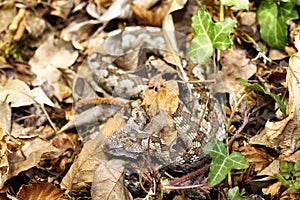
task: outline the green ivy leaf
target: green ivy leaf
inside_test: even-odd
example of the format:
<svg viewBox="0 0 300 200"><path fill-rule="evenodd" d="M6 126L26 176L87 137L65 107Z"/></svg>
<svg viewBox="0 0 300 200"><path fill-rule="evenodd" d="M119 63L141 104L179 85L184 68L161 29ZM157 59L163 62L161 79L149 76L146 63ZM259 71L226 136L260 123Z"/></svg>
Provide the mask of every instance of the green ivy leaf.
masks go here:
<svg viewBox="0 0 300 200"><path fill-rule="evenodd" d="M249 1L247 0L221 0L221 4L227 6L235 6L239 8L246 9L248 10Z"/></svg>
<svg viewBox="0 0 300 200"><path fill-rule="evenodd" d="M242 196L239 192L239 187L237 186L228 190L228 196L230 200L250 200L249 198Z"/></svg>
<svg viewBox="0 0 300 200"><path fill-rule="evenodd" d="M226 176L230 171L232 169L244 169L248 167L249 165L247 161L243 155L238 152L234 152L228 156L228 152L224 143L216 139L215 139L211 141L211 142L204 146L203 151L207 154L208 154L212 157L212 161L208 178L208 187L212 187L218 184L224 180Z"/></svg>
<svg viewBox="0 0 300 200"><path fill-rule="evenodd" d="M206 13L204 9L201 8L197 11L196 11L192 18L192 25L195 35L193 40L192 40L187 52L187 56L190 58L195 58L198 63L203 64L207 63L213 54L214 48L222 50L226 49L230 47L232 43L229 36L235 23L232 19L226 19L222 22L214 23L211 19L208 13Z"/></svg>
<svg viewBox="0 0 300 200"><path fill-rule="evenodd" d="M279 96L273 93L266 91L263 87L256 83L253 84L249 83L245 80L241 78L237 78L237 80L239 80L241 85L243 85L252 90L257 92L261 94L268 95L274 99L278 105L282 113L286 116L286 105L281 101Z"/></svg>
<svg viewBox="0 0 300 200"><path fill-rule="evenodd" d="M260 30L261 38L266 41L269 46L275 48L282 49L285 47L287 40L287 36L286 21L293 19L298 19L298 13L294 7L295 3L285 2L280 2L265 0L263 0L260 5L257 11L257 19L260 26Z"/></svg>

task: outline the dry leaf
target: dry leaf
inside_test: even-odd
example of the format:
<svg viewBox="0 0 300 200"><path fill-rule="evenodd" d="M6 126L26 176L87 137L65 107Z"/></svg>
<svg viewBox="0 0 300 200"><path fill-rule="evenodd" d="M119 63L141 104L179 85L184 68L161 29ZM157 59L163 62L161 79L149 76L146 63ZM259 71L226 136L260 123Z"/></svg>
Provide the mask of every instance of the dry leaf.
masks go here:
<svg viewBox="0 0 300 200"><path fill-rule="evenodd" d="M50 100L44 91L41 87L37 87L33 89L32 90L32 91L35 101L39 103L41 105L45 104L46 105L53 107L55 107L54 103Z"/></svg>
<svg viewBox="0 0 300 200"><path fill-rule="evenodd" d="M37 165L37 164L40 160L43 154L49 152L55 152L59 151L58 149L53 146L50 142L37 137L33 138L25 139L22 140L22 144L19 144L19 150L14 152L13 153L9 155L9 161L11 168L9 175L11 177L15 176L21 172L29 169Z"/></svg>
<svg viewBox="0 0 300 200"><path fill-rule="evenodd" d="M33 183L29 185L22 185L17 195L17 199L20 200L67 200L68 198L64 195L64 191L55 187L53 184L49 183Z"/></svg>
<svg viewBox="0 0 300 200"><path fill-rule="evenodd" d="M266 167L273 159L268 153L261 149L253 147L253 146L248 144L248 145L240 147L237 150L245 156L245 157L249 163L254 165L255 167L254 171L260 171Z"/></svg>
<svg viewBox="0 0 300 200"><path fill-rule="evenodd" d="M273 197L279 194L280 187L282 186L282 183L278 181L278 182L275 183L270 185L266 188L262 188L262 190L263 194L267 195L270 194L271 196L272 197Z"/></svg>
<svg viewBox="0 0 300 200"><path fill-rule="evenodd" d="M92 16L98 20L98 23L101 23L109 21L116 18L120 18L124 19L129 18L132 14L131 12L129 2L130 4L130 0L115 0L108 9L102 14L103 13L98 14L96 10L91 10L91 7L86 7L89 8L87 11ZM95 7L94 9L96 9Z"/></svg>
<svg viewBox="0 0 300 200"><path fill-rule="evenodd" d="M289 162L295 163L300 162L300 150L297 150L296 152L289 156L285 156L284 154L281 154L279 157L280 160L283 160Z"/></svg>
<svg viewBox="0 0 300 200"><path fill-rule="evenodd" d="M269 51L269 55L268 57L272 60L283 60L283 59L288 57L288 56L284 51L276 49L270 49Z"/></svg>
<svg viewBox="0 0 300 200"><path fill-rule="evenodd" d="M0 32L2 32L6 30L13 20L16 15L16 6L15 8L14 4L7 2L7 4L5 6L1 7L0 18Z"/></svg>
<svg viewBox="0 0 300 200"><path fill-rule="evenodd" d="M106 139L111 137L113 134L122 129L122 128L125 124L124 118L118 115L108 119L106 123L101 127L101 132L104 136L105 134Z"/></svg>
<svg viewBox="0 0 300 200"><path fill-rule="evenodd" d="M74 192L79 191L83 188L89 187L93 181L95 171L98 167L99 163L106 160L106 156L104 154L103 150L103 146L105 139L103 135L98 132L95 138L85 143L80 153L77 158L73 163L67 174L64 177L61 183L61 188L66 189L68 193L70 191Z"/></svg>
<svg viewBox="0 0 300 200"><path fill-rule="evenodd" d="M3 130L3 126L2 128L0 123L0 158L1 156L0 165L0 188L1 190L4 185L5 181L9 178L9 172L10 168L8 159L8 155L10 152L7 146L9 143L9 139L10 139L9 135L7 131Z"/></svg>
<svg viewBox="0 0 300 200"><path fill-rule="evenodd" d="M250 142L253 144L258 144L262 145L279 150L282 153L286 155L290 155L296 151L300 146L300 101L299 97L300 91L300 86L299 82L300 78L300 54L299 52L290 58L289 65L286 78L289 94L287 117L281 121L273 122L268 121L265 126L264 130L258 135L251 138Z"/></svg>
<svg viewBox="0 0 300 200"><path fill-rule="evenodd" d="M247 53L245 50L237 49L231 49L229 50L221 51L221 61L222 67L221 71L220 71L208 78L210 79L216 79L216 83L221 83L223 84L216 84L212 87L214 92L219 92L223 93L228 92L231 96L235 96L236 92L245 86L243 86L238 83L240 82L235 79L238 77L247 80L252 76L255 74L256 70L257 69L255 65L251 64L249 58L247 58Z"/></svg>
<svg viewBox="0 0 300 200"><path fill-rule="evenodd" d="M35 55L28 61L31 66L33 71L37 76L36 80L36 84L39 85L47 81L51 84L57 82L61 76L61 71L60 73L59 68L67 68L73 64L76 60L78 56L78 51L74 50L73 46L69 43L59 39L56 41L53 35L50 35L44 43L40 45L38 49L35 51Z"/></svg>
<svg viewBox="0 0 300 200"><path fill-rule="evenodd" d="M162 24L163 19L167 13L169 6L168 0L164 0L160 3L162 4L154 11L155 10L148 10L145 6L141 5L136 5L133 3L130 4L132 10L138 21L140 25L149 26L155 26L160 27Z"/></svg>
<svg viewBox="0 0 300 200"><path fill-rule="evenodd" d="M163 82L163 80L156 80L149 84L147 88L144 92L144 98L141 106L145 106L147 112L150 116L154 116L161 110L165 111L168 115L174 114L176 111L178 107L179 102L178 97L178 86L176 81L174 80L167 81Z"/></svg>
<svg viewBox="0 0 300 200"><path fill-rule="evenodd" d="M109 200L120 199L118 200L124 199L124 200L128 199L129 194L124 185L124 178L123 174L124 168L126 161L117 159L113 159L106 162L104 162L100 164L95 172L91 190L91 195L93 200L100 200L105 199Z"/></svg>
<svg viewBox="0 0 300 200"><path fill-rule="evenodd" d="M10 103L11 107L17 107L30 105L34 103L35 103L32 92L31 91L29 87L25 83L21 81L16 79L17 80L8 80L2 89L1 87L0 90L0 101L4 102L6 98L6 102Z"/></svg>
<svg viewBox="0 0 300 200"><path fill-rule="evenodd" d="M11 119L12 113L11 108L7 102L5 101L0 101L0 111L1 109L0 116L0 130L10 132L11 130L11 122L12 124ZM0 134L2 134L1 131Z"/></svg>

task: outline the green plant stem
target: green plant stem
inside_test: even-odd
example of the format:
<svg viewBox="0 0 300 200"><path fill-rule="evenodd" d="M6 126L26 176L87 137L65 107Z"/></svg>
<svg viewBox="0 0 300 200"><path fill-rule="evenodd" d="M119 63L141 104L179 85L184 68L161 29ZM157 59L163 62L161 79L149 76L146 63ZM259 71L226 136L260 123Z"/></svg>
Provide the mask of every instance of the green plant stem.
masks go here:
<svg viewBox="0 0 300 200"><path fill-rule="evenodd" d="M236 112L238 107L241 103L243 99L247 96L250 91L244 94L243 95L238 101L234 108L233 109L229 118L226 124L226 133L228 133L230 126L232 120L234 115ZM230 187L231 189L232 185L232 181L230 171L227 176L228 178L228 184ZM228 134L226 138L227 151L229 154L229 148L227 144L228 144L228 138L229 140Z"/></svg>
<svg viewBox="0 0 300 200"><path fill-rule="evenodd" d="M220 22L224 21L224 6L220 1L220 7L219 16ZM218 48L217 53L217 69L219 72L220 68L220 62L221 56L220 54L221 52Z"/></svg>

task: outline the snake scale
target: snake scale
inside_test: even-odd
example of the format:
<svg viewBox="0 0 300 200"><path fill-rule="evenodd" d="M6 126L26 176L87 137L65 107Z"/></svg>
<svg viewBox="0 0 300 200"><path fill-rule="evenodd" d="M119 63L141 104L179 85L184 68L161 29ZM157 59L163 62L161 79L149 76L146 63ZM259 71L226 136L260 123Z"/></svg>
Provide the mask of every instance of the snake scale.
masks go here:
<svg viewBox="0 0 300 200"><path fill-rule="evenodd" d="M133 159L145 158L150 151L151 158L165 165L172 165L180 168L191 166L201 158L201 148L209 141L214 138L223 139L225 135L224 120L218 101L213 97L205 84L201 83L201 67L183 58L181 62L188 81L184 81L176 66L169 63L164 59L168 52L165 40L161 29L146 27L127 27L123 30L114 31L102 42L104 51L90 54L85 61L92 70L94 79L107 95L117 98L126 99L127 104L114 115L123 118L125 124L107 140L104 146L104 151L111 155ZM184 52L185 41L181 34L177 34L178 43L182 50L179 54Z"/></svg>

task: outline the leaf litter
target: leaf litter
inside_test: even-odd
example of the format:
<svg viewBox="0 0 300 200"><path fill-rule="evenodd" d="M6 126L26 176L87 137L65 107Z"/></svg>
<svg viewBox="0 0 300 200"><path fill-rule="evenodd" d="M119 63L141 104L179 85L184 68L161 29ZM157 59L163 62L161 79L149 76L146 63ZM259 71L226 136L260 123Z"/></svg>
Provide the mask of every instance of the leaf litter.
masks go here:
<svg viewBox="0 0 300 200"><path fill-rule="evenodd" d="M106 97L107 92L98 86L90 70L84 67L84 58L94 52L105 51L102 44L112 30L126 31L125 27L142 25L162 27L171 30L179 30L186 26L183 32L187 37L184 47L193 46L201 49L200 43L204 41L196 37L191 41L193 35L190 23L187 27L185 21L191 21L193 12L200 6L211 13L219 12L219 5L206 1L194 3L178 0L120 1L101 0L87 2L81 1L21 2L10 1L0 2L0 33L0 64L0 110L0 140L1 152L0 173L1 199L77 199L132 199L173 195L173 199L182 199L181 193L164 193L148 187L152 179L160 179L162 182L171 177L160 177L154 171L137 176L125 176L127 161L108 158L103 149L104 141L124 126L124 121L114 115L121 107L117 105L104 107L103 100L96 99L99 94ZM232 17L237 23L230 36L234 43L229 40L229 34L234 24L232 19L226 21L228 26L228 34L218 35L221 24L217 20L217 15L202 22L213 27L214 33L200 32L209 36L204 45L208 45L203 51L208 57L189 51L190 56L201 62L209 60L214 53L213 48L223 49L232 44L232 48L221 52L221 69L208 78L222 84L213 85L212 90L216 93L227 93L227 98L222 100L227 122L227 133L230 137L234 134L234 140L228 148L231 154L222 153L224 160L233 161L229 157L239 152L244 155L250 167L244 170L247 166L238 167L242 175L233 170L222 171L224 177L230 171L233 182L219 180L213 183L208 176L209 185L219 184L204 194L215 200L221 195L234 199L257 196L274 199L292 199L299 198L297 193L292 194L274 177L279 170L278 160L293 163L299 163L299 76L299 56L296 49L299 36L295 31L299 25L293 21L280 25L275 29L283 29L283 34L290 33L288 40L275 41L271 49L262 43L264 38L269 44L274 40L268 32L273 29L268 26L268 19L276 21L276 16L270 15L268 9L278 9L285 20L297 18L292 7L286 7L293 11L291 15L284 13L279 6L264 2L261 6L251 2L249 9L237 12L231 7L227 7L226 15ZM178 104L176 88L167 83L160 92L152 91L148 88L144 91L146 96L144 104L154 113L163 105L171 115ZM286 117L278 112L278 107L272 98L248 90L235 79L244 78L250 85L259 84L264 92L287 104ZM168 47L169 55L165 55L167 61L180 67L180 45L176 44L178 39L169 33L164 35L169 41ZM132 70L131 65L137 66L137 61L133 58L123 69ZM230 5L240 3L245 9L245 1L229 1L221 3ZM84 109L75 113L73 106L80 101ZM185 196L193 200L193 191ZM260 34L255 13L260 20ZM228 194L218 192L230 189ZM199 14L205 15L204 10L198 10ZM185 182L189 188L193 182ZM266 175L271 182L261 177ZM268 14L264 21L264 11ZM117 51L121 48L117 46L113 51ZM100 109L94 109L97 104ZM83 116L93 116L88 119ZM283 50L272 49L278 47ZM117 99L123 103L127 101ZM200 182L206 184L205 179ZM250 183L251 188L245 186Z"/></svg>

